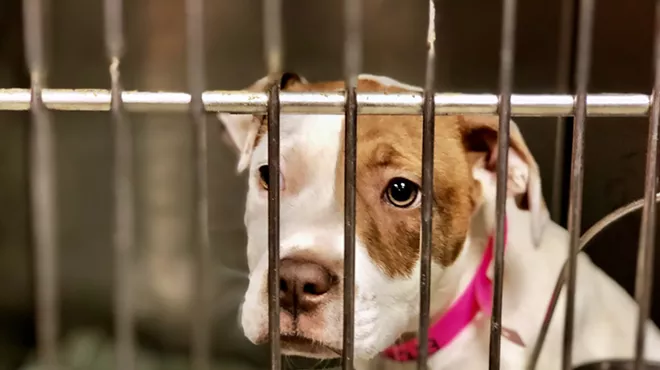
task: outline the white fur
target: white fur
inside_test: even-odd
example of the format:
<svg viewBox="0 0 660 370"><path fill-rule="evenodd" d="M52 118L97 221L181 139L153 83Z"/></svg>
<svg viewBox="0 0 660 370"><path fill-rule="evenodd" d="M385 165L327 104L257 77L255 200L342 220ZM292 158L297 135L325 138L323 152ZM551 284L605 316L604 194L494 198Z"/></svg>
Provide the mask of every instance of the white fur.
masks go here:
<svg viewBox="0 0 660 370"><path fill-rule="evenodd" d="M307 176L304 190L294 197L281 196L281 242L280 253L282 258L299 251L309 251L326 258L341 261L343 254L343 216L334 199L334 189L336 161L340 143L340 132L344 118L339 115L312 116L306 115L284 115L281 120L280 148L281 152L282 176L286 182L287 158L294 146L305 154L304 159L313 161L313 173ZM356 287L355 346L356 356L368 358L376 355L395 340L401 331L409 326L410 313L416 311L419 291L417 279L390 280L369 258L362 241L358 239L356 249ZM250 270L250 281L242 311L242 324L248 339L255 340L267 329L267 303L264 293L267 270L267 198L264 191L256 184L255 176L250 176L245 219L248 235L248 263ZM336 301L325 312L326 342L341 348L342 328L341 301ZM254 149L250 167L252 172L267 161L267 142L261 141ZM415 277L419 274L418 265Z"/></svg>
<svg viewBox="0 0 660 370"><path fill-rule="evenodd" d="M306 161L309 174L305 178L303 190L293 196L281 193L281 258L304 249L327 259L341 260L343 256L343 216L334 199L335 174L343 117L339 115L283 115L281 119L281 150L282 178L286 182L287 172L299 165L290 161ZM568 254L567 230L550 221L544 229L535 228L530 212L518 209L511 198L508 203L509 238L505 260L503 326L518 332L528 347L524 349L502 339L502 369L523 369L538 334L556 278ZM387 361L377 356L404 331L416 328L418 320L419 288L419 260L411 277L391 279L370 260L363 241L358 239L356 247L355 354L357 369L415 369L416 363L405 364ZM585 256L579 256L578 283L576 302L574 364L598 359L632 357L637 309L631 297ZM267 143L262 139L251 153L243 152L242 158L248 157L250 176L245 217L248 236L247 249L250 279L241 313L241 322L246 335L252 342L264 336L268 328L266 288L267 264L267 198L256 180L256 169L267 161ZM439 312L458 297L471 278L480 260L488 236L494 226L495 177L490 172L477 168L473 175L482 183L484 194L482 207L473 217L467 240L458 260L446 270L434 265L432 271L432 312ZM429 358L430 369L487 369L489 330L487 317L479 317L447 347ZM537 369L560 369L565 299L562 295ZM338 300L325 306L321 320L325 327L316 339L340 348L342 336L342 301ZM521 191L530 172L516 155L510 155L511 189ZM648 324L647 357L660 361L660 334L654 325ZM386 84L418 89L386 77L366 75L360 77ZM245 124L251 117L221 115L226 126ZM233 138L248 137L243 133L233 133ZM250 147L244 142L236 142L238 148ZM534 238L540 239L540 246L534 246Z"/></svg>

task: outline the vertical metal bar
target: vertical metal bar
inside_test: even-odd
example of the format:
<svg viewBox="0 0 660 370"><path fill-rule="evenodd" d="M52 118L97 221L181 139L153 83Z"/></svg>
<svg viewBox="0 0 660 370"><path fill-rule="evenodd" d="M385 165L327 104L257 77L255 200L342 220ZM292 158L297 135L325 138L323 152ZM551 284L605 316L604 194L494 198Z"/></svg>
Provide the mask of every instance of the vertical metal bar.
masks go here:
<svg viewBox="0 0 660 370"><path fill-rule="evenodd" d="M497 153L498 153L496 169L496 221L495 244L493 301L490 331L489 364L489 369L494 370L500 368L501 326L504 264L504 234L506 211L508 159L510 136L511 105L515 52L515 43L517 0L504 0L501 36L499 80L500 89L499 114L499 128Z"/></svg>
<svg viewBox="0 0 660 370"><path fill-rule="evenodd" d="M345 168L344 187L345 192L344 197L344 286L342 370L353 370L354 354L354 306L355 284L355 258L356 180L357 112L357 96L358 76L362 63L362 0L345 0L344 4L345 28L344 53L344 65L346 97L345 106L345 147L344 164Z"/></svg>
<svg viewBox="0 0 660 370"><path fill-rule="evenodd" d="M572 369L572 351L574 324L574 313L577 271L577 257L581 224L582 207L584 151L585 141L584 136L586 120L586 96L590 74L591 60L592 38L595 13L595 0L580 0L577 48L577 55L575 75L576 90L575 117L573 132L569 204L568 221L569 243L569 252L567 280L567 293L562 362L562 369L567 370Z"/></svg>
<svg viewBox="0 0 660 370"><path fill-rule="evenodd" d="M572 62L574 23L574 16L575 0L561 0L559 32L559 43L557 59L556 93L567 94L570 84L570 73ZM562 206L564 175L565 127L569 118L565 117L557 117L554 148L554 156L552 186L552 196L550 210L551 216L556 222L560 222Z"/></svg>
<svg viewBox="0 0 660 370"><path fill-rule="evenodd" d="M47 79L47 63L45 40L45 21L47 6L42 0L23 0L24 34L26 49L26 62L30 73L31 85L31 144L30 149L31 211L36 263L36 285L37 341L39 361L44 369L54 369L58 366L57 345L59 326L58 308L59 294L57 259L56 186L54 133L50 116L42 100L42 91L45 87Z"/></svg>
<svg viewBox="0 0 660 370"><path fill-rule="evenodd" d="M343 338L342 365L343 370L353 369L354 339L354 319L355 255L355 192L356 170L357 112L356 87L347 87L346 93L345 130L345 198L344 207L345 211L344 220L345 241L344 262L344 297Z"/></svg>
<svg viewBox="0 0 660 370"><path fill-rule="evenodd" d="M211 348L209 323L210 325L211 285L210 275L211 263L211 252L208 225L208 176L207 153L207 125L206 114L202 96L205 86L206 74L204 44L204 0L186 0L185 6L186 12L186 20L187 72L188 88L191 95L190 112L193 124L194 135L193 156L195 162L194 207L193 228L195 237L196 255L196 281L193 300L193 312L191 334L192 368L196 370L209 370L211 366L210 354Z"/></svg>
<svg viewBox="0 0 660 370"><path fill-rule="evenodd" d="M264 11L263 15L264 33L264 42L266 63L267 69L269 74L274 74L282 72L283 58L282 16L282 4L281 0L264 0Z"/></svg>
<svg viewBox="0 0 660 370"><path fill-rule="evenodd" d="M135 230L133 155L133 146L132 127L125 114L121 96L122 90L120 75L120 66L124 51L123 20L123 0L104 0L104 16L106 53L109 59L110 65L109 71L111 80L111 114L115 132L114 169L115 212L114 249L115 256L114 279L116 362L116 369L131 370L135 368L135 356L133 282L133 256L135 245Z"/></svg>
<svg viewBox="0 0 660 370"><path fill-rule="evenodd" d="M268 155L269 177L268 200L268 251L269 255L268 278L268 296L270 356L271 369L276 370L281 369L280 338L279 263L280 255L279 245L280 241L280 148L279 142L280 136L280 85L277 81L270 86L267 111L268 119ZM282 72L283 56L282 27L282 5L281 0L264 0L264 25L265 57L269 75L273 76Z"/></svg>
<svg viewBox="0 0 660 370"><path fill-rule="evenodd" d="M275 83L271 86L268 104L268 157L269 173L268 206L269 225L268 229L269 245L269 266L268 281L269 303L269 335L271 355L271 369L281 369L280 344L280 316L279 293L279 240L280 230L279 226L280 192L279 174L280 170L279 156L280 150L279 142L280 122L279 84Z"/></svg>
<svg viewBox="0 0 660 370"><path fill-rule="evenodd" d="M655 247L656 209L655 198L657 183L658 129L660 117L660 0L656 0L655 13L654 58L654 69L655 77L652 95L652 104L650 112L645 177L644 204L640 232L639 248L637 262L635 293L639 308L639 314L637 326L635 356L635 370L642 370L644 361L644 349L646 341L646 324L650 314Z"/></svg>
<svg viewBox="0 0 660 370"><path fill-rule="evenodd" d="M432 235L433 174L435 123L435 52L436 32L435 27L436 15L435 0L429 0L429 15L427 39L427 55L423 113L422 160L422 200L421 211L422 223L421 227L420 292L419 343L418 369L423 370L427 369L428 351L428 332L430 321L430 296L431 292L429 279L431 267Z"/></svg>

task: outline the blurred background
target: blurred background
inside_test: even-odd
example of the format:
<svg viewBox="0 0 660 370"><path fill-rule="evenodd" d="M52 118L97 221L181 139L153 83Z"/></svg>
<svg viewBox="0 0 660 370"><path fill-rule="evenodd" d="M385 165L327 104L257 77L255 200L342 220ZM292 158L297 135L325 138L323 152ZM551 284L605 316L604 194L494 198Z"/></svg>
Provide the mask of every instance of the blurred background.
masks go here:
<svg viewBox="0 0 660 370"><path fill-rule="evenodd" d="M135 127L137 165L138 261L136 270L141 369L185 369L188 350L189 305L193 268L191 210L193 190L192 133L188 114L130 114ZM109 369L112 350L112 131L108 113L55 112L59 251L63 356L72 368ZM30 231L27 156L29 113L0 111L0 369L29 368L34 346L33 256ZM267 368L267 347L254 347L243 338L236 314L247 282L243 220L245 178L235 174L235 153L220 140L220 123L210 118L210 223L216 297L212 330L215 362L220 370ZM438 44L437 88L444 91L497 92L501 2L486 0L443 1L437 10ZM587 120L583 231L618 206L642 197L647 127L646 118L600 118ZM127 54L122 69L126 89L186 91L184 0L125 0ZM599 0L597 10L590 92L650 92L654 1ZM561 0L519 0L515 84L515 93L553 93L572 88L574 16L561 17ZM56 88L109 88L108 66L104 50L102 1L58 0L50 5L48 41L50 54L49 86ZM241 89L265 74L262 39L262 1L206 1L207 89ZM428 18L426 1L365 0L364 71L422 85L424 76L425 36ZM284 0L286 70L296 71L311 80L342 78L343 14L341 1ZM640 217L639 212L606 229L588 249L596 262L632 293ZM0 87L30 87L23 54L21 1L0 0ZM517 120L542 170L545 198L552 203L556 118L532 118ZM566 214L567 164L558 198L561 214ZM660 321L660 288L655 288L654 320ZM289 367L308 368L316 362L290 360ZM564 50L560 52L560 33L563 29L568 35ZM570 120L566 120L567 130L562 140L570 142ZM563 163L570 159L570 152L565 150ZM563 0L570 9L576 1ZM565 225L565 216L554 217Z"/></svg>

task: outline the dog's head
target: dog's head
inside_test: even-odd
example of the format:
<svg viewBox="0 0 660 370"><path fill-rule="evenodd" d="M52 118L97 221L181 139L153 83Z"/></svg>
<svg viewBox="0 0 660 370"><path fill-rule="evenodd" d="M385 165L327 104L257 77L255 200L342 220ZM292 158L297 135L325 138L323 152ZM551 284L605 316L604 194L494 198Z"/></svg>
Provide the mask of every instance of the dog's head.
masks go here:
<svg viewBox="0 0 660 370"><path fill-rule="evenodd" d="M344 186L344 115L303 115L283 114L280 121L281 267L280 273L281 329L282 348L285 353L325 358L338 356L342 342L344 225L343 208ZM420 116L359 116L357 132L357 220L355 310L355 354L357 358L371 358L391 344L417 319L419 301L422 120ZM457 276L461 274L448 272L461 268L455 262L468 242L473 216L479 207L493 200L495 192L495 165L497 157L498 118L490 116L437 116L435 133L432 268L432 310L439 310L455 296L455 291L442 294L450 275ZM268 253L268 208L267 121L266 117L240 114L219 114L240 154L238 171L249 170L249 181L245 218L248 236L247 249L250 279L240 319L246 336L257 344L268 340L267 289ZM515 124L511 124L508 191L520 208L530 211L534 235L538 238L547 214L541 193L538 168ZM344 82L310 83L295 74L288 73L276 78L266 76L248 88L254 91L266 91L271 83L279 83L283 91L342 91ZM420 90L385 77L361 76L357 87L360 92L407 92Z"/></svg>

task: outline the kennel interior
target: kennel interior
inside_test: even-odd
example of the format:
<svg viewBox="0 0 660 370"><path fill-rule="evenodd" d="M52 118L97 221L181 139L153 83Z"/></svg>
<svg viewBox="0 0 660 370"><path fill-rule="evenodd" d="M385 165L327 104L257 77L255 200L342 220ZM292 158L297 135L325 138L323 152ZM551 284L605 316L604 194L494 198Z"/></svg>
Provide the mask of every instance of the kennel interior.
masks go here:
<svg viewBox="0 0 660 370"><path fill-rule="evenodd" d="M188 369L190 301L194 291L194 216L195 192L194 137L188 113L128 113L134 126L136 259L134 269L138 369ZM110 112L54 112L49 112L54 126L55 151L57 244L60 338L59 358L73 368L112 369L114 302L113 211L114 207L113 130ZM0 353L0 369L32 368L35 363L36 334L34 229L30 207L30 112L0 110ZM211 284L213 289L211 330L214 369L261 369L269 367L268 346L255 347L243 338L236 315L246 285L243 218L244 177L235 175L235 155L221 139L221 128L214 116L208 116L208 180ZM499 93L498 80L502 3L482 0L437 1L436 88L438 92ZM643 197L648 123L647 117L589 117L586 127L582 232L614 209ZM578 0L518 0L513 93L571 93L575 87ZM121 66L123 88L130 90L153 91L187 91L185 0L143 0L124 3L123 16L126 50ZM589 93L650 93L653 86L653 45L655 1L626 2L599 0L596 5ZM49 88L110 88L109 64L104 44L104 10L102 1L64 0L48 3L44 12ZM237 90L266 74L261 0L204 2L205 89ZM428 3L391 0L363 0L363 72L386 75L420 86L424 84ZM284 68L313 79L343 79L344 16L342 2L283 1ZM557 222L567 225L572 119L563 119L562 155L555 155L556 117L516 119L542 171L544 194ZM595 238L587 250L595 262L633 294L641 210L613 224ZM26 64L22 2L18 0L0 1L0 88L30 88L30 78ZM282 366L297 368L337 365L289 358ZM659 285L656 273L652 317L660 324Z"/></svg>

